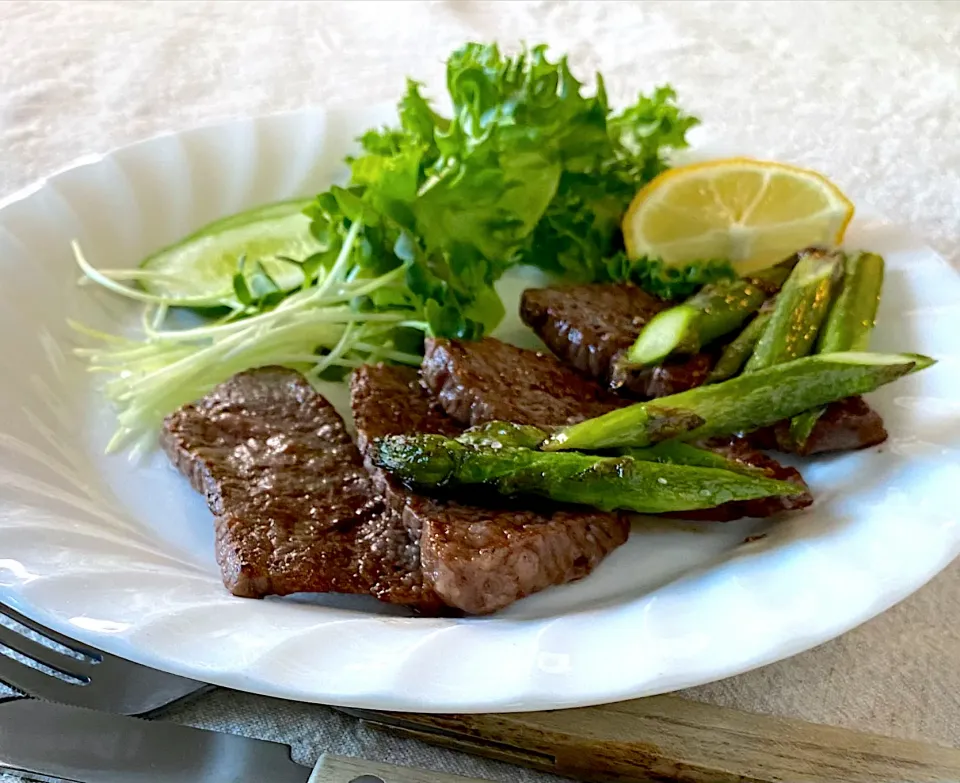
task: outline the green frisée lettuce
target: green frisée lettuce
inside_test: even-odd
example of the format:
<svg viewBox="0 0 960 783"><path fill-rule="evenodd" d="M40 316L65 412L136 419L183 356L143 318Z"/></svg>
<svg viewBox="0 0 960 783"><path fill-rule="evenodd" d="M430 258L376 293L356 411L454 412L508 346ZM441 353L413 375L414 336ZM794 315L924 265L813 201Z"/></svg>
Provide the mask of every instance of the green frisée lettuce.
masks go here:
<svg viewBox="0 0 960 783"><path fill-rule="evenodd" d="M615 272L623 271L623 262L616 259L623 247L620 226L625 211L638 189L668 168L667 152L687 147L686 134L700 121L683 113L675 103L676 92L668 86L659 87L650 96L640 95L635 104L616 114L610 112L602 80L598 74L597 101L601 104L603 133L592 143L593 157L580 166L566 166L558 183L557 191L523 249L523 261L576 280L591 281L619 280ZM634 268L647 266L646 260L632 262Z"/></svg>
<svg viewBox="0 0 960 783"><path fill-rule="evenodd" d="M640 258L630 259L623 250L609 258L593 278L591 282L629 282L664 300L675 301L687 298L704 286L722 280L733 280L738 276L729 261L716 259L681 265L668 265L657 259Z"/></svg>
<svg viewBox="0 0 960 783"><path fill-rule="evenodd" d="M361 139L362 153L351 160L351 185L322 194L308 210L318 239L343 234L353 220L362 220L363 265L381 272L403 265L412 302L434 335L470 339L492 331L504 313L492 285L511 265L530 264L571 279L653 281L666 291L693 272L667 273L655 263L625 262L620 235L620 219L637 189L665 169L667 152L686 146L685 133L698 122L679 111L672 88L662 87L619 114L611 112L601 75L591 96L573 75L565 58L551 62L543 45L506 58L496 46L473 43L455 52L448 61L446 81L453 113L449 119L438 114L423 96L419 84L411 80L398 106L399 126L369 132Z"/></svg>
<svg viewBox="0 0 960 783"><path fill-rule="evenodd" d="M360 137L358 154L348 159L350 181L316 196L303 210L312 240L306 257L288 258L266 206L250 214L261 222L234 226L216 265L208 264L194 291L184 248L176 246L142 270L97 270L76 251L84 278L144 305L142 336L130 339L75 326L100 344L80 351L94 370L110 373L105 392L118 409L119 428L111 449L148 442L158 430L163 416L242 370L271 363L292 366L315 378L377 360L419 363L423 334L474 340L496 328L505 311L493 285L510 267L528 263L570 280L631 280L667 298L684 297L692 287L731 274L728 266L718 262L670 270L651 259L625 259L619 221L635 191L666 168L668 152L686 146L685 133L698 122L677 108L673 89L661 87L618 114L611 110L601 75L591 93L573 75L565 58L551 62L543 45L506 57L496 46L470 43L450 55L445 76L451 114L443 117L423 95L420 84L408 79L394 126L372 129ZM187 307L216 318L184 330L167 325L170 310ZM204 229L192 236L219 241L215 233ZM258 246L271 248L270 261L256 256ZM235 270L223 265L222 258L237 258Z"/></svg>

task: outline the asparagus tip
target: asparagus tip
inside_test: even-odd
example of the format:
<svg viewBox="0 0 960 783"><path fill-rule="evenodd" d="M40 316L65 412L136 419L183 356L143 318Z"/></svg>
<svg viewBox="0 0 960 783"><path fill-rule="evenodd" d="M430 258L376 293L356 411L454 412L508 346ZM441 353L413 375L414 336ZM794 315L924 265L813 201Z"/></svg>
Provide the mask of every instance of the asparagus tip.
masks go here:
<svg viewBox="0 0 960 783"><path fill-rule="evenodd" d="M938 360L925 355L914 353L882 353L850 351L819 354L817 358L832 362L879 366L877 365L912 365L907 372L917 372L928 368L936 364Z"/></svg>
<svg viewBox="0 0 960 783"><path fill-rule="evenodd" d="M917 372L928 368L938 363L937 360L931 357L918 354L910 354L914 359L914 366L911 372Z"/></svg>
<svg viewBox="0 0 960 783"><path fill-rule="evenodd" d="M422 485L435 486L445 483L455 468L455 451L464 447L459 444L437 435L424 435L415 437L399 436L388 436L375 439L372 444L371 459L374 465L391 473L404 482L413 485Z"/></svg>

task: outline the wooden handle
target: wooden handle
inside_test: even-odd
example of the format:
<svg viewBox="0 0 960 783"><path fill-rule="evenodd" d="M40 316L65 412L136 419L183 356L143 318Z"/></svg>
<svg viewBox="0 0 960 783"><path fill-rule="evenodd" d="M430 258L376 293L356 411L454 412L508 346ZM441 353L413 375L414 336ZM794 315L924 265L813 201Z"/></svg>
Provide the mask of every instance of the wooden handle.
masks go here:
<svg viewBox="0 0 960 783"><path fill-rule="evenodd" d="M593 783L643 783L675 781L686 783L955 783L960 780L960 750L919 742L889 738L795 720L745 713L668 695L590 708L531 713L471 715L429 715L360 711L350 711L369 723L436 744Z"/></svg>
<svg viewBox="0 0 960 783"><path fill-rule="evenodd" d="M490 783L488 781L417 769L324 754L317 763L308 783Z"/></svg>

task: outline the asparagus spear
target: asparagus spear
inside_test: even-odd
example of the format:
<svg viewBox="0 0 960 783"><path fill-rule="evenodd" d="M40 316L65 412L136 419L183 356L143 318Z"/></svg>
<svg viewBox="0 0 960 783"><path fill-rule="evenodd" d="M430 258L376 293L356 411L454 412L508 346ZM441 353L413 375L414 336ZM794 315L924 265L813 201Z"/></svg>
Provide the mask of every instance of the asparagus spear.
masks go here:
<svg viewBox="0 0 960 783"><path fill-rule="evenodd" d="M727 345L708 377L707 382L714 383L728 379L739 373L753 352L772 315L772 308L761 310L739 335Z"/></svg>
<svg viewBox="0 0 960 783"><path fill-rule="evenodd" d="M795 256L786 261L755 273L748 278L721 281L708 285L681 305L660 312L647 323L623 359L622 364L624 368L657 364L672 353L692 354L699 351L701 347L738 328L752 314L758 310L769 295L781 287L799 258Z"/></svg>
<svg viewBox="0 0 960 783"><path fill-rule="evenodd" d="M931 358L916 354L892 354L841 352L806 357L744 375L716 384L700 387L645 403L639 403L561 429L552 434L540 447L547 451L578 449L590 450L626 446L648 446L664 438L652 439L649 426L651 407L665 407L677 413L684 410L701 418L704 424L675 436L686 441L753 430L842 398L868 392L910 373L924 369L936 362Z"/></svg>
<svg viewBox="0 0 960 783"><path fill-rule="evenodd" d="M644 513L680 512L713 507L731 501L800 494L804 489L788 482L709 467L696 467L637 460L626 456L612 457L574 453L546 453L522 448L463 442L438 435L389 436L374 442L373 460L376 465L389 471L408 484L419 487L490 485L503 495L534 494L562 502L589 505L607 511L619 509Z"/></svg>
<svg viewBox="0 0 960 783"><path fill-rule="evenodd" d="M808 355L811 350L820 327L829 309L833 287L842 272L842 254L835 251L816 251L802 255L777 298L773 312L743 372L748 373Z"/></svg>
<svg viewBox="0 0 960 783"><path fill-rule="evenodd" d="M874 327L884 276L884 258L874 253L860 253L846 257L842 290L831 308L825 324L819 335L816 350L819 354L842 351L864 351L868 349L870 336ZM824 411L823 407L800 414L792 419L790 425L790 437L799 448L804 445Z"/></svg>
<svg viewBox="0 0 960 783"><path fill-rule="evenodd" d="M639 461L664 463L688 466L713 468L751 475L764 475L764 470L743 462L731 459L715 451L676 440L668 440L646 448L636 448L628 447L617 450L617 455L630 457ZM454 439L459 443L469 445L489 446L498 449L506 447L537 449L548 436L547 432L537 427L501 421L493 421L469 429Z"/></svg>
<svg viewBox="0 0 960 783"><path fill-rule="evenodd" d="M764 469L746 463L731 459L718 452L676 440L662 442L651 447L643 448L626 447L618 450L619 454L638 460L689 466L721 469L747 475L765 475Z"/></svg>
<svg viewBox="0 0 960 783"><path fill-rule="evenodd" d="M696 412L687 408L674 409L659 404L658 400L647 404L643 411L637 411L633 419L633 425L646 445L668 440L679 436L688 431L702 427L706 423ZM488 445L496 447L520 447L536 449L550 437L548 433L536 427L499 421L494 421L468 430L457 438L460 443L471 445Z"/></svg>
<svg viewBox="0 0 960 783"><path fill-rule="evenodd" d="M843 288L831 310L817 345L817 353L827 353L845 351L866 351L869 347L870 336L874 327L883 283L885 262L882 256L872 253L859 253L846 258Z"/></svg>

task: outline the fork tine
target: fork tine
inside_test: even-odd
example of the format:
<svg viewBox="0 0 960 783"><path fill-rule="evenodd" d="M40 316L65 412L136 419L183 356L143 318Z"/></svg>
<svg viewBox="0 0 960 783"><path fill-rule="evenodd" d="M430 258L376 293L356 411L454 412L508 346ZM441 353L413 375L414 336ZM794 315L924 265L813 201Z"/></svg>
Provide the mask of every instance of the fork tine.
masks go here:
<svg viewBox="0 0 960 783"><path fill-rule="evenodd" d="M57 679L53 676L4 655L0 655L0 681L30 696L51 701L69 701L75 704L78 700L76 696L84 691L85 687L76 683Z"/></svg>
<svg viewBox="0 0 960 783"><path fill-rule="evenodd" d="M14 610L6 604L0 603L0 614L7 616L8 618L57 643L80 654L96 660L101 658L99 653L89 649L77 641L61 634L36 622Z"/></svg>
<svg viewBox="0 0 960 783"><path fill-rule="evenodd" d="M84 657L76 659L65 653L34 642L18 630L0 624L0 643L74 680L64 680L0 653L0 680L30 696L97 710L132 715L140 715L154 711L190 695L207 690L212 686L146 667L85 645L51 630L0 603L0 618L5 616L59 645Z"/></svg>
<svg viewBox="0 0 960 783"><path fill-rule="evenodd" d="M90 665L85 661L74 659L39 643L25 636L16 630L4 625L0 625L0 645L4 646L15 652L47 667L65 676L86 681L90 678L82 674L77 674L75 670ZM73 670L65 668L69 665Z"/></svg>

